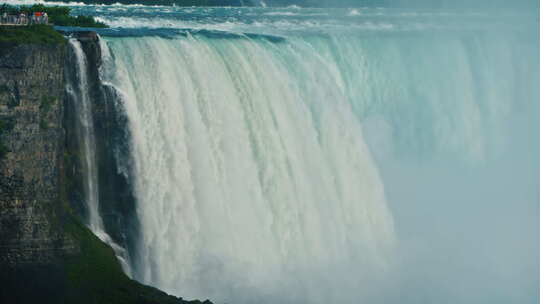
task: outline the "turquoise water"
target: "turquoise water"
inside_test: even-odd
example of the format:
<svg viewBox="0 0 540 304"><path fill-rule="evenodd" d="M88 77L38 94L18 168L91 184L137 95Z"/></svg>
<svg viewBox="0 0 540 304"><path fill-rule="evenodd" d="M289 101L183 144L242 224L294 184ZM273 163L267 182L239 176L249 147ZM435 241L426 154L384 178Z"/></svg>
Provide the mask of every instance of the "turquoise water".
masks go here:
<svg viewBox="0 0 540 304"><path fill-rule="evenodd" d="M362 8L353 9L253 8L189 8L119 6L74 6L74 14L91 14L112 26L99 32L106 43L106 80L116 86L130 124L137 202L141 231L139 248L132 266L134 278L186 298L208 298L222 303L538 303L540 232L539 169L537 136L540 92L540 42L535 11L402 9Z"/></svg>
<svg viewBox="0 0 540 304"><path fill-rule="evenodd" d="M493 9L489 11L458 9L448 10L418 9L366 8L348 8L340 9L287 7L289 8L195 8L136 6L118 6L75 6L73 13L97 16L117 29L135 28L140 30L149 29L196 29L219 30L238 33L253 33L293 35L314 34L350 34L354 35L376 33L428 32L447 31L468 31L483 30L487 31L500 30L504 31L533 29L538 26L534 10L528 11Z"/></svg>

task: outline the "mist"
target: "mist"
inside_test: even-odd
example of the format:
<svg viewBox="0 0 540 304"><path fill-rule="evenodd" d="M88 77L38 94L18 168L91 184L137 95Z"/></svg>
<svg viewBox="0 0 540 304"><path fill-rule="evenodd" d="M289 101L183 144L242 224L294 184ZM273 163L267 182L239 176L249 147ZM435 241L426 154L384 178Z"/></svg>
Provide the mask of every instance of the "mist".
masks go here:
<svg viewBox="0 0 540 304"><path fill-rule="evenodd" d="M364 132L381 171L390 208L394 217L398 244L398 266L391 280L395 280L383 303L536 303L540 300L540 265L537 260L540 255L540 162L538 158L540 147L536 135L540 126L538 122L540 91L534 83L540 82L540 61L533 51L540 43L530 30L516 38L498 24L490 30L498 33L502 37L498 42L479 39L474 42L466 39L456 43L463 46L455 48L439 41L428 43L415 41L408 56L396 58L392 51L381 51L378 66L384 70L399 66L399 61L409 62L406 73L396 70L391 74L378 75L397 88L375 96L385 103L395 103L395 113L381 112L368 115L364 120ZM514 41L515 49L503 46L505 38Z"/></svg>

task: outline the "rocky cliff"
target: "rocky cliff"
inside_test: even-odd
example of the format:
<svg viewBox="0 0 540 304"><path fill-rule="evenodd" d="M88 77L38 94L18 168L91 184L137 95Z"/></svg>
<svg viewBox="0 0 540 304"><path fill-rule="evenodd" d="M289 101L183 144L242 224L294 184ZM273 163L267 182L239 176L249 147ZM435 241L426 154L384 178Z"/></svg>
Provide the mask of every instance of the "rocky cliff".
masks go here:
<svg viewBox="0 0 540 304"><path fill-rule="evenodd" d="M80 155L75 133L76 108L66 92L66 83L72 64L67 43L50 44L14 44L0 49L0 303L189 303L131 280L124 274L111 248L102 242L85 227L81 190L82 170L77 161ZM89 61L88 68L97 132L97 157L100 168L100 183L104 190L100 192L105 223L116 241L125 246L131 245L128 233L137 227L132 215L134 209L127 173L120 173L117 154L122 151L126 136L122 118L110 95L115 93L99 82L98 70L101 56L96 35L84 35L80 37Z"/></svg>
<svg viewBox="0 0 540 304"><path fill-rule="evenodd" d="M136 252L135 243L139 227L135 210L135 202L131 186L131 155L129 151L129 143L130 137L128 133L127 120L117 92L114 88L101 80L102 52L98 36L93 32L78 32L76 34L87 59L86 71L89 96L92 102L92 116L95 135L96 150L95 155L97 165L100 211L107 232L116 243L127 249L125 258L130 259L129 253ZM76 97L66 95L64 124L67 132L66 136L71 170L67 173L67 177L71 182L71 187L68 193L70 202L79 215L85 218L88 211L84 209L82 185L84 173L78 162L72 157L80 158L83 153L77 133ZM75 74L75 65L66 65L67 78ZM70 63L76 60L70 58Z"/></svg>
<svg viewBox="0 0 540 304"><path fill-rule="evenodd" d="M2 287L10 287L0 289L0 296L9 298L13 289L17 289L17 285L26 283L41 292L40 286L32 286L32 282L29 278L45 275L66 255L73 254L80 250L74 241L63 233L60 222L63 216L60 193L61 182L64 134L63 126L64 70L66 48L64 44L55 45L21 45L3 49L0 58L0 119L1 123L0 144L3 150L0 161L0 260ZM20 277L25 279L18 282L11 279ZM46 289L54 286L42 286Z"/></svg>

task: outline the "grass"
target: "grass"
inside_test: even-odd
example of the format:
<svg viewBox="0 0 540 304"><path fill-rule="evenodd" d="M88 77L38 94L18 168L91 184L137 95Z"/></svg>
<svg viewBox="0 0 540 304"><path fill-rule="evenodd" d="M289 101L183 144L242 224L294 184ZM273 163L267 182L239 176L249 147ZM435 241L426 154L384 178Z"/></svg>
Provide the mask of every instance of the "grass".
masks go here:
<svg viewBox="0 0 540 304"><path fill-rule="evenodd" d="M200 304L200 301L186 302L153 288L141 284L129 278L123 271L111 247L104 243L97 237L81 222L80 215L72 208L68 198L70 193L79 191L77 183L73 182L75 178L71 174L79 175L84 174L73 170L78 158L77 151L69 148L64 153L64 168L60 188L60 202L55 206L61 206L63 217L58 222L62 224L64 234L68 239L72 239L79 246L80 250L77 254L67 256L62 262L64 266L61 275L62 279L56 285L65 286L62 296L61 302L66 303L91 304L176 304L185 303Z"/></svg>
<svg viewBox="0 0 540 304"><path fill-rule="evenodd" d="M67 297L76 300L81 299L80 296L84 296L88 302L101 303L106 298L112 302L109 303L121 303L122 294L117 294L116 290L129 282L129 279L122 273L122 269L115 258L111 248L104 244L83 225L72 217L66 225L66 233L70 235L79 242L81 251L79 255L67 259L67 266L66 270L68 291Z"/></svg>
<svg viewBox="0 0 540 304"><path fill-rule="evenodd" d="M111 248L100 240L72 214L65 225L65 232L76 240L81 250L80 254L66 259L66 303L78 303L82 304L107 303L123 304L144 303L169 304L190 303L197 304L203 302L197 301L183 301L151 287L146 286L130 279L123 273L122 269Z"/></svg>
<svg viewBox="0 0 540 304"><path fill-rule="evenodd" d="M52 26L44 25L32 25L30 26L0 26L0 44L63 44L67 41L63 36L52 28Z"/></svg>

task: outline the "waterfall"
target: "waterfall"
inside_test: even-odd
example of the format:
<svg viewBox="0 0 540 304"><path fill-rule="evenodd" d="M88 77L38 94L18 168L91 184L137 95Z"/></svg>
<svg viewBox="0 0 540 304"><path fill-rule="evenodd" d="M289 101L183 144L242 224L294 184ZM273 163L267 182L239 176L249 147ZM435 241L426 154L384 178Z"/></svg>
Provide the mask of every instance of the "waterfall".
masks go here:
<svg viewBox="0 0 540 304"><path fill-rule="evenodd" d="M210 299L216 303L352 304L357 303L538 303L539 257L540 253L538 195L540 145L534 136L539 129L540 67L537 11L533 10L461 9L352 8L332 9L304 8L195 8L86 5L75 8L77 13L96 16L112 27L97 31L105 37L101 44L100 87L111 112L120 113L109 125L96 124L96 131L115 129L104 146L98 137L99 189L88 175L88 210L99 218L88 222L98 235L105 228L128 252L126 261L134 279L188 299ZM95 89L93 78L72 85L78 100L84 100L85 81ZM103 163L101 147L113 152ZM87 65L82 55L78 67ZM89 157L85 168L97 160ZM91 143L85 156L93 155Z"/></svg>
<svg viewBox="0 0 540 304"><path fill-rule="evenodd" d="M248 11L246 23L229 23L230 10L216 8L204 24L184 24L185 19L109 18L113 24L130 28L123 35L113 34L105 38L110 52L106 57L107 81L116 88L127 118L131 143L129 164L138 217L137 245L131 264L134 279L186 298L209 298L217 303L436 303L450 300L460 303L497 302L533 303L537 299L538 255L538 144L533 135L538 129L540 65L536 22L524 15L463 14L454 12L419 12L363 9L360 17L351 10L329 11L330 21L317 10L287 9ZM261 25L250 24L253 12L260 11ZM200 10L206 19L208 10Z"/></svg>
<svg viewBox="0 0 540 304"><path fill-rule="evenodd" d="M84 172L84 191L87 214L87 221L88 226L93 233L103 241L112 247L116 254L124 270L128 276L131 276L131 269L126 257L125 249L115 243L106 231L104 225L99 209L99 196L98 167L96 161L96 146L93 115L92 108L92 101L88 92L89 88L87 60L86 56L80 42L75 39L69 39L69 45L74 55L76 68L74 78L69 80L67 90L75 104L75 109L77 116L77 133L82 156L80 159L82 171Z"/></svg>
<svg viewBox="0 0 540 304"><path fill-rule="evenodd" d="M211 40L193 37L169 40L149 38L111 40L109 46L114 54L116 75L115 86L122 91L124 105L130 122L139 217L141 224L139 259L135 264L135 278L186 298L210 298L219 302L250 303L297 303L354 302L358 288L367 296L392 266L392 249L394 245L393 220L387 209L382 182L372 156L364 141L361 126L348 101L334 63L309 50L309 45L276 45L266 40Z"/></svg>
<svg viewBox="0 0 540 304"><path fill-rule="evenodd" d="M459 295L455 288L475 285L491 267L488 262L503 251L494 243L485 248L475 240L491 237L473 224L483 213L508 199L508 193L491 194L493 185L511 184L520 191L520 207L535 201L534 188L526 188L530 175L527 163L533 163L528 141L521 139L532 127L538 107L529 102L537 98L538 62L530 60L538 49L532 46L515 49L522 41L506 32L462 37L451 32L412 36L310 35L280 39L195 35L171 39L155 37L107 38L113 57L113 84L120 91L130 126L138 215L141 227L137 260L133 262L134 278L185 298L209 298L219 303L357 303L359 299L371 303L400 303L402 293L420 303L423 297L436 301L443 294ZM476 238L463 237L452 242L481 269L468 280L455 272L472 267L448 257L447 238L437 239L437 232L451 239L459 221L470 228L466 233ZM400 220L404 243L397 242L393 217L387 208L390 203ZM453 213L465 201L470 214L447 218L445 212ZM449 272L458 281L449 287L441 283ZM412 212L429 215L424 224L416 222ZM510 176L493 174L499 170L514 173ZM422 293L423 286L431 286L433 293ZM500 279L510 275L500 271Z"/></svg>
<svg viewBox="0 0 540 304"><path fill-rule="evenodd" d="M95 144L94 125L92 117L92 106L88 91L87 66L87 59L79 41L70 38L69 43L75 55L77 70L76 68L77 86L78 93L74 93L73 87L67 91L77 94L76 104L80 134L79 138L83 153L82 166L85 176L84 190L86 198L85 200L88 213L88 227L97 235L103 235L103 223L99 211L99 201L98 176L95 155Z"/></svg>

